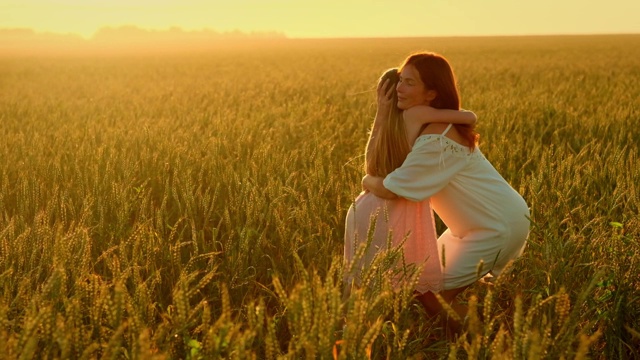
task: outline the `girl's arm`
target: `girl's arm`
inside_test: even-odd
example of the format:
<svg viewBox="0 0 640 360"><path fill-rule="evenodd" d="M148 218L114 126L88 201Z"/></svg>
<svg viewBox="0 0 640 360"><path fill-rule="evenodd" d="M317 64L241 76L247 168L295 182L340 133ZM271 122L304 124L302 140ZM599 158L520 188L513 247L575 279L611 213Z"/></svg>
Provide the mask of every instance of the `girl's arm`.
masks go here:
<svg viewBox="0 0 640 360"><path fill-rule="evenodd" d="M477 121L477 116L472 111L464 110L438 109L424 105L418 105L408 109L403 112L403 116L406 121L415 123L420 125L424 125L430 123L447 123L471 125L475 125Z"/></svg>
<svg viewBox="0 0 640 360"><path fill-rule="evenodd" d="M363 177L362 182L362 186L365 191L369 191L378 197L386 199L394 199L398 198L398 196L384 187L383 182L384 178L380 177L372 176L367 174Z"/></svg>
<svg viewBox="0 0 640 360"><path fill-rule="evenodd" d="M392 99L393 92L395 92L395 86L390 85L388 79L383 83L378 85L377 92L377 110L373 125L371 129L365 150L365 158L368 163L370 161L370 157L374 150L374 144L373 139L378 135L379 129L384 122L388 121L391 109L394 105Z"/></svg>

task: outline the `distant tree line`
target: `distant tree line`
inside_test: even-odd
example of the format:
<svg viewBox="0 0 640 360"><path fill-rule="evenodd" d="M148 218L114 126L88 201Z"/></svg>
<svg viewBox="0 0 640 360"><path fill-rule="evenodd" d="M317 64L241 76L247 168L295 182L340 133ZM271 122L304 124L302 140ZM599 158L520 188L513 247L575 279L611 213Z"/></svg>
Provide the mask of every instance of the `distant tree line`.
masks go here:
<svg viewBox="0 0 640 360"><path fill-rule="evenodd" d="M37 32L31 29L22 28L14 29L0 29L0 46L5 46L16 48L53 45L60 46L96 46L106 45L111 46L126 45L191 45L224 41L230 41L266 39L286 39L286 34L274 31L245 32L238 30L224 32L208 29L189 31L176 27L163 30L149 30L130 25L117 27L101 27L91 38L86 39L76 34L64 34L48 32Z"/></svg>
<svg viewBox="0 0 640 360"><path fill-rule="evenodd" d="M133 26L123 26L119 27L104 27L98 30L91 39L97 41L111 41L134 40L157 41L163 41L180 40L191 41L214 40L218 39L265 38L269 39L276 38L287 38L283 33L273 31L259 32L243 32L239 30L235 30L227 32L220 32L210 29L206 29L195 31L186 31L178 27L172 27L166 30L148 30Z"/></svg>

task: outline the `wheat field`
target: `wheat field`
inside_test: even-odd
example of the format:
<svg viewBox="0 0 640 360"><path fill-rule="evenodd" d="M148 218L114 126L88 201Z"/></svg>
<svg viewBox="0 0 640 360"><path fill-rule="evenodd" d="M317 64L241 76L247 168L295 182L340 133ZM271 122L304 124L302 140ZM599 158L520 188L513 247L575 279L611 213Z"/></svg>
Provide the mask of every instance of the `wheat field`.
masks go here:
<svg viewBox="0 0 640 360"><path fill-rule="evenodd" d="M298 40L265 40L178 51L135 51L112 53L0 54L0 287L0 357L4 359L363 359L535 359L619 359L640 357L640 35L595 36ZM364 276L364 286L343 299L341 278L349 269L342 264L344 217L360 189L364 147L375 110L376 77L419 49L440 52L449 59L457 75L464 108L473 110L479 117L480 146L485 155L530 205L532 225L527 250L492 287L474 285L461 296L471 307L466 336L447 343L437 322L429 320L412 295L410 276L395 290L386 279L401 254L397 249L381 254Z"/></svg>

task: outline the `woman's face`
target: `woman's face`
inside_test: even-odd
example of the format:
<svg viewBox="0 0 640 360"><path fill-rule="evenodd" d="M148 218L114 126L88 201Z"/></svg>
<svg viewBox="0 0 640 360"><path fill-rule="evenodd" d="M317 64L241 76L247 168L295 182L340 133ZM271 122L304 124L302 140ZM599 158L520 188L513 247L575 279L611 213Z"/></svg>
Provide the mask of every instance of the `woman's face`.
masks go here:
<svg viewBox="0 0 640 360"><path fill-rule="evenodd" d="M429 93L421 80L418 72L413 65L409 64L403 67L403 69L400 74L400 80L397 85L396 88L398 99L398 109L405 110L417 105L429 105L430 101Z"/></svg>

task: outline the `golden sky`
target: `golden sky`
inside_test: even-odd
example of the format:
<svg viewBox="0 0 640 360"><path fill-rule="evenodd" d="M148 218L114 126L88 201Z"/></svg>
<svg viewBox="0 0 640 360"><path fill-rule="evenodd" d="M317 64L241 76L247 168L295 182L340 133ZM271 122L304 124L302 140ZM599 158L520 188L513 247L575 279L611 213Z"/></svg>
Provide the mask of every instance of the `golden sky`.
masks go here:
<svg viewBox="0 0 640 360"><path fill-rule="evenodd" d="M223 32L237 30L244 32L259 31L277 31L292 37L367 37L489 35L629 33L640 33L640 0L398 0L0 0L0 28L30 28L40 32L75 33L89 39L100 27L132 25L145 29L163 30L175 26L187 30L210 29Z"/></svg>

